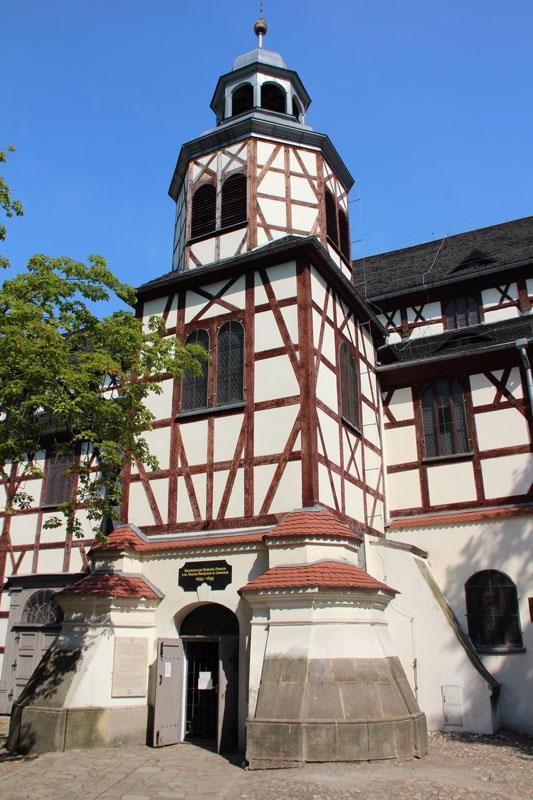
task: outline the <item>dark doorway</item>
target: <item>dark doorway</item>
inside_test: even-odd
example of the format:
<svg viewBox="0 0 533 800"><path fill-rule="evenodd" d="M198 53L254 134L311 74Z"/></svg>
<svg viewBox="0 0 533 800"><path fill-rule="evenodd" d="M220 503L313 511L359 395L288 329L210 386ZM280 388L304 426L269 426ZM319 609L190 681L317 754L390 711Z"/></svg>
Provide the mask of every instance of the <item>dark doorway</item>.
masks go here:
<svg viewBox="0 0 533 800"><path fill-rule="evenodd" d="M186 713L186 739L204 741L208 743L215 743L217 736L218 698L218 641L188 641L185 645L185 650L187 661L187 690Z"/></svg>

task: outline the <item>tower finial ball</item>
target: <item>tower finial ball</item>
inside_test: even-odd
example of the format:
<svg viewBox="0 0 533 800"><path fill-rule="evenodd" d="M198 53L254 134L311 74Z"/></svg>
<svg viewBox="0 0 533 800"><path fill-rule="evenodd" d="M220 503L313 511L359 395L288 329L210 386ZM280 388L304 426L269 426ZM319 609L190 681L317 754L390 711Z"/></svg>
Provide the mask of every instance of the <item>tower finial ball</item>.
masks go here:
<svg viewBox="0 0 533 800"><path fill-rule="evenodd" d="M268 27L266 23L263 19L260 19L255 23L254 28L254 32L257 36L264 35L267 33Z"/></svg>

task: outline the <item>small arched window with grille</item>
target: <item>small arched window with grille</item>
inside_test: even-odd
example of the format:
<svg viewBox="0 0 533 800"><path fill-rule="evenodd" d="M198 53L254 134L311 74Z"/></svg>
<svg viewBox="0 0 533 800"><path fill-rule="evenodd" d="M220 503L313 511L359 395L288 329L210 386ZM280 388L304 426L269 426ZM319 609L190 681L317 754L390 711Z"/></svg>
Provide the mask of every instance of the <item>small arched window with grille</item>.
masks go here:
<svg viewBox="0 0 533 800"><path fill-rule="evenodd" d="M426 458L447 456L469 452L469 441L463 391L459 384L451 380L442 380L430 384L424 389L421 395L421 402L423 429Z"/></svg>
<svg viewBox="0 0 533 800"><path fill-rule="evenodd" d="M214 185L210 184L202 184L195 192L192 199L191 220L191 238L202 236L215 231L216 227L216 189Z"/></svg>
<svg viewBox="0 0 533 800"><path fill-rule="evenodd" d="M329 239L338 247L339 243L338 231L337 214L336 202L332 194L326 189L325 196L326 226L326 232Z"/></svg>
<svg viewBox="0 0 533 800"><path fill-rule="evenodd" d="M261 89L261 108L271 111L284 114L286 113L286 94L284 90L279 84L272 82L267 82L262 84Z"/></svg>
<svg viewBox="0 0 533 800"><path fill-rule="evenodd" d="M221 218L221 227L223 228L247 222L247 179L245 175L241 173L237 173L229 176L225 181L222 187Z"/></svg>
<svg viewBox="0 0 533 800"><path fill-rule="evenodd" d="M470 296L461 296L451 299L445 306L445 313L447 329L456 329L479 324L481 320L480 319L479 305L477 300Z"/></svg>
<svg viewBox="0 0 533 800"><path fill-rule="evenodd" d="M359 392L359 379L354 356L350 347L346 342L340 344L339 353L339 373L341 398L340 396L341 416L352 425L358 429L360 425Z"/></svg>
<svg viewBox="0 0 533 800"><path fill-rule="evenodd" d="M338 214L339 244L340 249L342 254L347 261L350 261L350 242L348 221L348 217L342 209L339 209Z"/></svg>
<svg viewBox="0 0 533 800"><path fill-rule="evenodd" d="M63 613L55 599L53 591L47 590L40 590L32 594L27 601L24 607L21 619L22 624L45 626L60 625L63 619Z"/></svg>
<svg viewBox="0 0 533 800"><path fill-rule="evenodd" d="M181 410L184 411L202 408L206 408L208 404L208 386L209 366L207 361L197 359L203 373L197 376L191 374L187 369L182 379L181 392ZM185 345L192 344L201 345L205 350L209 352L209 334L207 330L201 329L197 329L189 334L185 341Z"/></svg>
<svg viewBox="0 0 533 800"><path fill-rule="evenodd" d="M478 650L498 650L521 649L523 645L516 585L508 576L498 570L485 570L476 573L469 578L465 585L465 596L469 636Z"/></svg>
<svg viewBox="0 0 533 800"><path fill-rule="evenodd" d="M232 94L232 117L246 112L253 108L253 88L251 84L247 83L236 88Z"/></svg>
<svg viewBox="0 0 533 800"><path fill-rule="evenodd" d="M244 327L239 321L229 321L221 326L218 333L217 350L217 405L221 405L240 402L244 400Z"/></svg>

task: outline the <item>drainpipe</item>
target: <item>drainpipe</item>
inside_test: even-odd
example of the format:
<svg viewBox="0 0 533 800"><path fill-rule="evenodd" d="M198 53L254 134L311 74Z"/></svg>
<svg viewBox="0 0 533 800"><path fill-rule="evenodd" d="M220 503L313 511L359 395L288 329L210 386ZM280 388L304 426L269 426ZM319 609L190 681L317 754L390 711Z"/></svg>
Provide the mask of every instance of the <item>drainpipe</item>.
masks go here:
<svg viewBox="0 0 533 800"><path fill-rule="evenodd" d="M528 340L524 338L516 341L515 345L519 351L521 359L525 372L530 408L533 414L533 381L532 370L527 351Z"/></svg>

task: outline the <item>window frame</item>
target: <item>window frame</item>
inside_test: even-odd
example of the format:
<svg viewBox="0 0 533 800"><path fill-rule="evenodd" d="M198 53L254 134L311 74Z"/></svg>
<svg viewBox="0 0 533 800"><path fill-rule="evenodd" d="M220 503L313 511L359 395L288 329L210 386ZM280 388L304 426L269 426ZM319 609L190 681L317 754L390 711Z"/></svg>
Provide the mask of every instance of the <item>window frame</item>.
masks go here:
<svg viewBox="0 0 533 800"><path fill-rule="evenodd" d="M245 341L245 332L243 324L238 320L229 320L221 325L218 329L217 334L217 366L216 379L217 383L216 392L216 405L221 406L244 402L244 363ZM220 361L227 355L223 351L227 349L226 342L223 338L228 331L230 337L236 337L240 340L238 344L237 356L239 363L236 365L229 364L228 368L229 374L225 374L222 381L222 375L224 368ZM221 392L221 386L231 382L232 378L236 376L238 372L240 379L240 389L238 398L232 396L231 386L227 390L229 394L225 394L225 389ZM230 362L234 356L236 348L232 349L232 345L230 339L228 338L230 352L229 357ZM224 395L222 400L220 395Z"/></svg>
<svg viewBox="0 0 533 800"><path fill-rule="evenodd" d="M441 379L427 384L420 393L420 409L424 450L424 459L444 459L472 455L466 407L463 387L456 381L449 379ZM444 437L452 437L447 440L451 445L449 452ZM438 387L448 387L447 391L438 392Z"/></svg>
<svg viewBox="0 0 533 800"><path fill-rule="evenodd" d="M471 295L458 295L448 299L448 300L442 304L442 312L446 330L458 330L481 324L482 320L482 307L478 297ZM460 324L461 308L457 307L463 302L465 305L464 310L465 324ZM478 318L474 319L474 315Z"/></svg>
<svg viewBox="0 0 533 800"><path fill-rule="evenodd" d="M510 577L499 570L487 569L472 574L465 583L465 604L469 637L478 652L495 653L524 652L523 639L520 616L517 587Z"/></svg>
<svg viewBox="0 0 533 800"><path fill-rule="evenodd" d="M182 412L194 412L207 407L209 402L209 382L210 376L209 361L205 361L198 358L197 360L203 371L201 376L193 376L189 371L185 370L182 380L181 387L181 398L180 407ZM202 328L195 328L185 337L185 345L192 344L199 344L210 353L210 335L209 330ZM201 389L201 393L205 399L205 403L198 403L195 396L200 393L199 389ZM190 401L187 393L192 393L192 398ZM205 337L200 335L205 333Z"/></svg>
<svg viewBox="0 0 533 800"><path fill-rule="evenodd" d="M70 501L75 487L75 477L64 474L68 469L76 464L77 458L76 453L58 454L53 446L47 448L45 454L45 463L44 476L41 499L41 507L46 509L55 508L62 504Z"/></svg>
<svg viewBox="0 0 533 800"><path fill-rule="evenodd" d="M339 396L339 401L340 415L343 421L358 432L361 432L361 397L359 375L355 353L349 343L343 340L339 345L338 350Z"/></svg>

